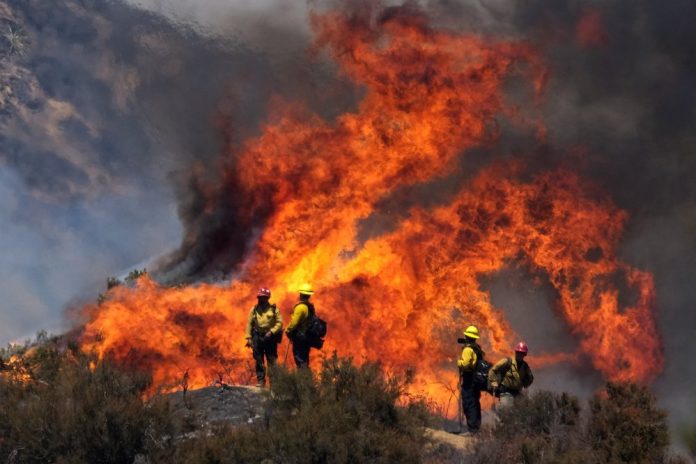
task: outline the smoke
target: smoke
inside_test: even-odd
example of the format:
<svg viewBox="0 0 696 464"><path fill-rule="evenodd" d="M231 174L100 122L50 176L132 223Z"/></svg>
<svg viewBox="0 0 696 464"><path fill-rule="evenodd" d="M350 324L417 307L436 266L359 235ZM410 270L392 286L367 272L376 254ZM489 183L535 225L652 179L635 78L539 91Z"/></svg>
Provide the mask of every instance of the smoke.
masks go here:
<svg viewBox="0 0 696 464"><path fill-rule="evenodd" d="M696 139L693 132L696 93L693 88L696 71L692 57L696 49L696 37L691 30L689 18L696 18L696 5L686 2L658 3L645 1L580 2L452 1L427 1L428 8L445 27L472 29L501 36L523 37L534 42L544 53L551 72L548 89L542 105L543 119L548 129L546 143L541 146L527 146L524 155L536 163L570 165L610 193L613 200L631 214L622 253L626 261L655 274L661 334L646 333L645 337L662 337L665 349L666 365L663 375L656 381L655 388L663 404L669 408L673 422L688 418L692 403L696 369L691 359L689 346L695 334L696 314L691 309L696 301L696 289L688 283L696 268L696 184L693 180L696 169ZM522 307L532 301L526 293L523 297L499 282L491 288L494 298L498 293L503 308ZM522 312L534 316L534 325L554 327L553 315L537 306ZM509 313L514 327L524 327L528 319L517 322ZM499 158L511 155L502 150L487 155ZM506 295L519 297L506 300Z"/></svg>
<svg viewBox="0 0 696 464"><path fill-rule="evenodd" d="M411 206L444 203L484 165L523 157L532 172L558 165L568 167L590 179L631 215L621 255L627 262L655 274L660 334L646 333L645 337L662 337L667 365L654 386L674 425L690 418L693 390L696 373L688 347L695 334L696 314L689 309L696 300L696 291L688 282L696 268L696 196L693 121L695 68L691 59L696 40L684 18L694 16L696 6L665 6L647 2L519 2L502 0L469 2L444 0L421 2L439 27L478 33L500 38L520 38L531 41L543 54L551 74L541 107L521 104L521 112L531 118L540 114L548 132L542 141L512 125L504 124L496 144L469 151L449 177L426 184L397 190L380 204L381 209L363 223L362 238L381 234L406 215ZM569 337L553 305L557 294L542 284L544 276L531 275L518 268L488 278L483 283L494 305L502 310L513 328L538 350L573 352L577 342ZM587 358L576 363L555 365L539 372L536 388L561 389L586 396L601 386L602 380L590 367Z"/></svg>
<svg viewBox="0 0 696 464"><path fill-rule="evenodd" d="M207 123L223 89L222 75L230 54L174 27L163 20L115 3L14 1L0 3L3 31L14 31L25 46L25 54L11 53L7 41L2 43L2 110L0 114L0 179L8 194L0 212L3 225L1 245L3 288L2 319L1 341L13 340L39 328L54 328L60 324L62 307L84 292L91 299L102 289L104 279L146 259L171 249L180 233L169 177L178 170L187 169L196 156L212 158L218 149L213 128ZM197 95L187 103L174 95ZM197 71L211 76L201 83Z"/></svg>
<svg viewBox="0 0 696 464"><path fill-rule="evenodd" d="M300 27L265 29L264 40L284 45L276 50L259 51L257 45L234 34L200 34L210 26L177 21L118 2L51 1L0 1L1 52L0 139L0 185L10 193L0 207L3 229L0 247L3 294L13 295L2 300L2 343L30 334L34 329L60 327L62 307L78 299L93 299L104 287L103 280L174 249L181 236L180 215L185 225L193 222L190 210L200 204L191 173L214 179L220 175L219 154L255 134L273 95L312 101L327 114L338 110L316 91L320 82L330 81L330 68L324 63L307 66L305 39ZM249 231L237 228L232 208L219 211L218 235L239 229L238 239L243 245ZM25 46L24 54L12 52L5 31L14 31ZM175 268L174 277L209 274L214 267L199 268L194 264L192 270ZM224 19L229 27L252 25L244 11Z"/></svg>

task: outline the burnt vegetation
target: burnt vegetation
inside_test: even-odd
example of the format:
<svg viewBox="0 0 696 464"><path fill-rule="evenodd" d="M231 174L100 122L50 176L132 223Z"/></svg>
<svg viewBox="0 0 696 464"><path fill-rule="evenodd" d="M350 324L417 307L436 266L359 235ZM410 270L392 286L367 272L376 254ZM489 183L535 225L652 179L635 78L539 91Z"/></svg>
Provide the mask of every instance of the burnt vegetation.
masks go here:
<svg viewBox="0 0 696 464"><path fill-rule="evenodd" d="M195 424L176 415L170 394L151 394L149 376L127 372L84 352L63 338L41 334L33 344L0 349L0 463L79 462L108 463L157 463L161 462L212 463L263 462L267 463L444 462L503 463L670 463L689 462L684 458L670 454L666 414L656 407L654 397L646 388L630 384L610 383L583 408L578 398L562 393L538 392L518 401L513 408L500 412L495 428L485 429L477 440L462 448L430 437L428 427L439 422L427 400L407 394L410 376L389 376L376 364L355 365L351 360L333 356L325 359L316 374L290 372L281 367L273 372L272 388L264 393L263 416L249 425L227 423ZM686 444L694 454L694 427L683 430Z"/></svg>

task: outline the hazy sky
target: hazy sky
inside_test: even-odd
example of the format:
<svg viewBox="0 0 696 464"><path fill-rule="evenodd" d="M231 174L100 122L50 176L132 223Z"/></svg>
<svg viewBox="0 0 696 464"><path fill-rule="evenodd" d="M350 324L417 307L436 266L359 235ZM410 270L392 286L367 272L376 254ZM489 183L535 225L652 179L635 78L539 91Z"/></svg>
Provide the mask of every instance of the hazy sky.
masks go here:
<svg viewBox="0 0 696 464"><path fill-rule="evenodd" d="M120 274L152 256L168 251L178 243L180 229L173 198L158 188L149 191L141 186L135 186L123 193L99 192L87 198L76 198L62 202L46 203L37 199L18 176L9 168L0 166L0 222L2 229L0 236L0 272L3 276L0 280L0 342L4 344L31 335L38 329L59 330L63 327L63 308L71 301L79 302L81 295L92 297L103 287L107 276Z"/></svg>

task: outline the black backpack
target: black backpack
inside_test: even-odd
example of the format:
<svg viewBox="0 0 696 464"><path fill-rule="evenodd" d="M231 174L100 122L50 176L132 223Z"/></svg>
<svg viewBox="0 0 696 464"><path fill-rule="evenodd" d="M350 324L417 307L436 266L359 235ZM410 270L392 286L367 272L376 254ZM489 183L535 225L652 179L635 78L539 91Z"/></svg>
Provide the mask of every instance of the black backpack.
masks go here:
<svg viewBox="0 0 696 464"><path fill-rule="evenodd" d="M474 344L475 345L469 345L475 352L477 359L474 367L473 380L473 387L481 391L485 391L489 393L492 393L488 380L488 374L491 368L491 364L485 360L484 353L479 346Z"/></svg>
<svg viewBox="0 0 696 464"><path fill-rule="evenodd" d="M308 302L301 302L301 304L307 304L309 312L306 328L303 334L309 345L314 348L318 349L322 349L327 330L327 322L316 315L315 309L313 304Z"/></svg>

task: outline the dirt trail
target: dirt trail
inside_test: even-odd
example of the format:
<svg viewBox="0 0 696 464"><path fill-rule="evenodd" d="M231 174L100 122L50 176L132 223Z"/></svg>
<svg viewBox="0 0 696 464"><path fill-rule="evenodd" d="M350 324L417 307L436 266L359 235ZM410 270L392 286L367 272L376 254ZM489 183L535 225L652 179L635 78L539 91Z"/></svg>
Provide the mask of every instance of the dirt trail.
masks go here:
<svg viewBox="0 0 696 464"><path fill-rule="evenodd" d="M469 451L472 445L475 443L476 439L470 436L456 434L437 429L427 428L425 433L434 441L449 445L460 451Z"/></svg>

